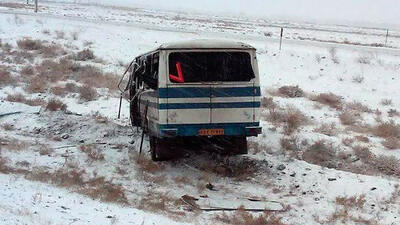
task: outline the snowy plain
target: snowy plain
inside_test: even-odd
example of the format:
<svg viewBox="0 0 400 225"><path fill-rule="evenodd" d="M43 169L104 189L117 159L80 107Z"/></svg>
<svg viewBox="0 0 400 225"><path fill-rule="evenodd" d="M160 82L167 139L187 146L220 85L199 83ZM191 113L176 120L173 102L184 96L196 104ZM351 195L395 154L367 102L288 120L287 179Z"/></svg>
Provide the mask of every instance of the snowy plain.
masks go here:
<svg viewBox="0 0 400 225"><path fill-rule="evenodd" d="M105 92L97 100L82 102L74 95L59 97L67 106L71 114L41 110L40 114L18 114L0 117L1 124L13 124L12 131L2 128L0 138L21 140L33 144L20 151L9 150L6 144L1 146L1 157L7 160L7 166L18 169L55 171L66 168L85 168L84 179L103 177L108 181L122 186L129 204L125 205L104 202L80 195L76 187L60 187L33 181L20 173L1 175L0 224L218 224L222 222L214 218L220 213L186 211L184 206L167 202L165 210L157 211L142 205L145 195L148 201L155 201L162 196L178 200L184 194L195 196L206 195L212 198L236 199L255 196L262 199L276 200L287 206L287 211L277 214L285 224L367 224L367 220L374 224L400 224L400 203L398 195L399 171L395 171L393 175L375 174L367 175L323 167L284 155L280 141L284 135L282 129L263 119L263 135L249 140L253 143L259 143L261 150L251 147L249 156L233 158L233 166L247 163L255 168L250 178L242 180L204 170L203 165L207 160L217 164L210 156L202 155L199 160L194 156L173 162L160 163L151 174L135 163L133 151L138 149L140 133L129 128L129 104L124 101L121 119L116 119L119 100L116 93ZM62 45L73 51L87 47L87 42L94 42L88 47L105 62L93 64L105 71L117 74L123 74L125 64L139 54L150 50L165 42L201 38L228 39L246 42L257 48L261 83L264 95L269 96L270 91L285 85L297 85L309 94L332 93L341 96L345 102L357 101L371 109L381 111L380 118L400 123L399 116L389 117L390 110L400 110L400 64L399 37L392 37L389 42L390 49L367 46L382 41L384 31L365 28L296 23L290 23L280 52L278 37L280 21L275 21L265 28L258 20L224 16L220 18L199 14L178 16L176 12L47 2L42 4L38 14L32 13L32 7L0 7L0 37L3 43L9 43L16 49L17 40L28 37ZM329 141L341 151L347 152L352 149L342 144L342 140L360 135L340 124L339 113L336 109L316 103L307 98L287 98L273 95L273 101L281 107L294 106L306 114L311 123L301 128L295 135L302 141L311 143L323 139ZM335 202L339 196L364 196L366 203L362 209L349 209L351 214L359 219L328 221L342 207ZM1 109L9 108L10 104L6 99L9 94L22 93L29 97L37 97L47 100L52 97L51 93L32 94L26 92L22 86L0 86ZM381 143L383 139L370 134L363 134L370 140L366 143L356 143L367 147L375 154L400 158L399 149L387 150ZM101 145L105 160L91 162L75 143L98 143L106 140L107 144ZM336 123L340 134L329 136L315 132L315 128L322 124L331 122ZM37 143L46 143L56 149L49 154L40 154L35 150ZM4 60L1 64L11 67L10 72L17 77L24 64L17 64ZM376 113L363 113L363 120L374 125ZM97 123L92 115L96 112L108 118L108 123ZM56 141L47 136L63 136L66 132L70 137ZM208 182L212 183L218 191L201 188ZM56 31L64 31L67 37L57 38ZM78 34L77 41L68 35L74 32ZM390 104L382 105L383 99L391 99ZM345 40L359 44L339 44ZM304 40L304 37L317 39L322 41ZM145 153L149 144L145 139ZM70 144L70 148L57 148ZM282 170L276 168L281 165L286 167ZM66 162L65 153L70 161Z"/></svg>

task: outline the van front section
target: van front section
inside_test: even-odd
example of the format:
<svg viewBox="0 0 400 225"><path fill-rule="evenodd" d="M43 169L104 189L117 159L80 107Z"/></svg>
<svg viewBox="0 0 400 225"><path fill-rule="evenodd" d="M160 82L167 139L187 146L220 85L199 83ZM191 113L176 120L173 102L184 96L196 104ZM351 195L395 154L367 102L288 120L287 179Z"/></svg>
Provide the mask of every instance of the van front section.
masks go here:
<svg viewBox="0 0 400 225"><path fill-rule="evenodd" d="M165 60L163 66L164 73L160 73L159 86L158 92L159 104L159 137L190 136L256 136L262 132L259 123L260 91L258 69L255 49L182 49L180 50L166 50L161 54Z"/></svg>

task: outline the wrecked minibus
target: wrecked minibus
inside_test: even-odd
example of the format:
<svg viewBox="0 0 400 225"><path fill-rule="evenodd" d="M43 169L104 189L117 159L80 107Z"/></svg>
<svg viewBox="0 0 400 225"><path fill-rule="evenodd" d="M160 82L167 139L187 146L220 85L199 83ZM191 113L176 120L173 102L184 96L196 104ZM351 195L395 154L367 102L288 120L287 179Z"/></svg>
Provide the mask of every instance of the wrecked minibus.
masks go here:
<svg viewBox="0 0 400 225"><path fill-rule="evenodd" d="M177 142L202 143L212 143L216 150L222 153L232 155L247 154L247 137L256 136L262 132L259 123L260 89L256 52L252 46L239 42L215 40L194 40L163 44L154 50L141 55L135 58L130 67L128 85L130 105L130 117L133 126L140 126L149 135L151 156L154 161L165 160L171 155Z"/></svg>

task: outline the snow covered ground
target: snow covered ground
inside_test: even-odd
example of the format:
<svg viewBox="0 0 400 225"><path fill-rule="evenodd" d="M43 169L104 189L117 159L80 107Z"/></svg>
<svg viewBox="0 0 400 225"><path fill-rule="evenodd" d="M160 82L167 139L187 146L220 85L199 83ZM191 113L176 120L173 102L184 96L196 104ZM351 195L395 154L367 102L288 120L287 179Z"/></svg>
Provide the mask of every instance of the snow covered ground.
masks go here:
<svg viewBox="0 0 400 225"><path fill-rule="evenodd" d="M38 14L32 13L32 6L0 3L0 77L0 113L28 108L30 113L20 113L0 117L0 197L0 224L217 224L230 223L243 224L243 214L192 211L179 199L184 195L237 202L248 197L283 203L284 211L272 213L282 222L277 224L400 224L399 153L400 70L399 31L395 31L387 44L392 48L377 48L369 45L382 42L384 31L376 29L287 22L283 49L279 51L278 32L283 22L223 16L225 17L149 10L47 2L42 4ZM50 89L36 92L29 89L29 84L33 79L24 67L32 64L35 73L45 74L46 66L39 67L45 60L45 54L37 50L22 51L17 45L17 41L27 37L44 41L44 45L61 46L66 53L54 55L57 60L64 57L82 66L61 69L78 74L84 65L91 65L111 74L122 74L126 63L139 54L148 51L165 42L201 38L233 39L249 43L257 48L263 94L277 106L266 104L263 109L263 135L249 139L250 155L231 158L228 166L223 158L205 153L196 154L188 150L188 156L172 162L152 163L147 153L140 159L137 154L141 132L129 127L129 105L124 100L121 119L116 119L119 101L117 92L103 87L96 87L97 97L89 100L82 98L81 86L86 81L71 77L48 83L54 88L73 82L77 89L62 95ZM289 133L285 130L286 122L271 119L271 113L290 107L299 109L308 121ZM290 98L279 92L279 88L286 85L296 85L305 92L302 97ZM17 92L43 106L39 112L12 98ZM66 104L67 110L52 112L46 109L46 103L55 97ZM74 55L89 47L97 58L78 62ZM324 102L317 96L322 93L331 93L341 97L332 102ZM332 156L309 156L315 149ZM264 216L272 224L271 214L254 213L253 216ZM15 81L5 84L7 71ZM334 128L317 129L333 122ZM388 139L394 143L392 149L386 148ZM144 140L144 152L148 151L148 141ZM209 182L214 186L212 191L206 187ZM344 119L347 114L351 122Z"/></svg>

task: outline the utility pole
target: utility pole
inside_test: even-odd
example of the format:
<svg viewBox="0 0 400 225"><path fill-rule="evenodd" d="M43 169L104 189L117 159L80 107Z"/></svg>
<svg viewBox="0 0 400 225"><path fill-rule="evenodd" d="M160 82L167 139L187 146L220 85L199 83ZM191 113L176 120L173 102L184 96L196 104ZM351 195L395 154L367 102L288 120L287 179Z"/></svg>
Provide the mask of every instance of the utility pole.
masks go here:
<svg viewBox="0 0 400 225"><path fill-rule="evenodd" d="M281 51L282 44L283 32L283 27L281 27L280 40L279 51Z"/></svg>
<svg viewBox="0 0 400 225"><path fill-rule="evenodd" d="M35 13L39 12L38 11L38 0L35 0Z"/></svg>
<svg viewBox="0 0 400 225"><path fill-rule="evenodd" d="M389 33L389 29L387 29L386 37L385 42L385 46L386 48L387 44Z"/></svg>

